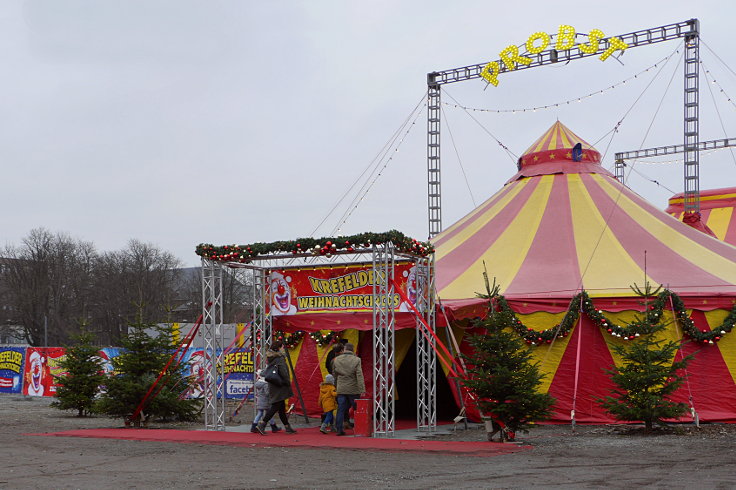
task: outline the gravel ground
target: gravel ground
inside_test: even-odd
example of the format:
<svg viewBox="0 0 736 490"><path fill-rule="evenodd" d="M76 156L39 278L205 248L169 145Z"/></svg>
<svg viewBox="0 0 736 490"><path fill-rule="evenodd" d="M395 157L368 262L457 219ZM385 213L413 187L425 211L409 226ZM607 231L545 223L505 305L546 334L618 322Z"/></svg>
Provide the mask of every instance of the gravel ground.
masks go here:
<svg viewBox="0 0 736 490"><path fill-rule="evenodd" d="M241 448L201 445L75 438L26 436L22 434L89 428L122 427L122 421L99 417L79 418L73 413L50 409L48 399L0 396L0 416L6 441L1 450L3 469L0 473L0 488L343 488L348 487L383 488L625 488L636 486L655 488L736 488L736 425L671 426L647 435L638 426L578 426L574 433L569 426L538 426L526 434L517 434L517 443L531 446L530 450L490 458L444 455L372 452L355 450L275 448ZM440 440L484 441L486 437L484 430L475 428L435 437ZM190 430L202 429L202 424L152 424L151 428L162 427ZM247 405L233 424L248 424L251 410ZM303 425L303 419L297 419L295 426Z"/></svg>

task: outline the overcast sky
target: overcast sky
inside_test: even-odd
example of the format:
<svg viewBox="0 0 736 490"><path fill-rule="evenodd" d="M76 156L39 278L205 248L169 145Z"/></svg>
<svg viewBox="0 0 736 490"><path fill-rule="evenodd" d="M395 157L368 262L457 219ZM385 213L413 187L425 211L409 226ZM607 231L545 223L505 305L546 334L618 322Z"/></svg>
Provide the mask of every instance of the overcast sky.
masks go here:
<svg viewBox="0 0 736 490"><path fill-rule="evenodd" d="M697 18L701 21L701 141L736 136L736 105L736 61L733 26L736 4L723 1L514 2L464 1L157 1L37 0L0 2L0 102L0 165L3 170L0 197L0 244L18 244L32 228L43 227L94 242L100 251L122 249L131 237L156 244L191 265L199 264L193 248L199 243L230 244L294 239L300 237L397 229L416 238L427 238L426 111L426 73L494 60L505 46L523 43L535 31L555 33L561 23L586 33L597 28L609 36ZM593 58L501 75L498 88L477 80L444 86L442 143L443 225L447 227L501 188L515 172L514 159L558 119L605 154L604 166L612 168L614 152L682 143L682 40L628 50L619 60ZM662 209L671 193L682 191L682 163L647 165L640 163L627 184ZM736 186L736 161L728 150L701 155L701 189ZM523 109L561 103L552 109L516 113L470 112L455 108L454 103L485 110ZM390 159L378 156L378 177L374 159L388 143ZM578 102L578 98L613 85L617 87ZM355 181L371 190L347 192ZM354 196L364 197L358 206L349 205ZM510 149L510 157L493 138ZM621 121L612 140L609 132Z"/></svg>

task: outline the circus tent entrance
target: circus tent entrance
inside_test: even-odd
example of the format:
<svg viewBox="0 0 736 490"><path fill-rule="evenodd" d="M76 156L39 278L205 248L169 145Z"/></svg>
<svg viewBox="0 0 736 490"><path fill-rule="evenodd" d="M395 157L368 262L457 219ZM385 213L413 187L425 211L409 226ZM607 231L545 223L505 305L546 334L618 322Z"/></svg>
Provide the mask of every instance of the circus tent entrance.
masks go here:
<svg viewBox="0 0 736 490"><path fill-rule="evenodd" d="M413 420L416 415L417 400L418 398L416 378L417 364L417 351L415 339L411 338L411 343L403 360L398 366L396 374L396 398L395 403L397 420ZM436 416L438 423L445 421L452 421L458 414L458 409L455 403L456 397L451 384L442 370L438 370L436 381ZM414 332L408 331L411 337L414 337Z"/></svg>
<svg viewBox="0 0 736 490"><path fill-rule="evenodd" d="M716 328L732 328L724 323L736 301L736 249L677 221L622 185L600 165L600 155L594 148L558 121L522 155L517 172L500 191L434 238L437 294L456 320L483 314L484 302L474 298L477 291L484 291L484 264L524 327L536 332L554 331L571 306L571 299L585 289L593 306L615 326L627 325L643 307L629 286L646 282L661 284L681 299L696 329L683 338L684 325L671 307L664 311L664 320L670 323L667 336L678 341L708 335L701 347L700 360L692 363L691 382L679 395L688 400L691 394L697 411L712 414L711 420L736 420L736 407L733 403L734 382L732 373L736 373L736 339L729 332L713 342ZM596 405L595 398L609 394L600 369L621 363L610 347L626 341L584 315L567 336L535 347L535 355L547 376L543 388L558 399L554 422L570 421L571 402L576 395L578 416L595 423L614 421ZM714 376L719 380L720 389L704 390L706 380Z"/></svg>
<svg viewBox="0 0 736 490"><path fill-rule="evenodd" d="M434 279L432 245L412 240L396 231L383 234L369 234L325 240L304 239L292 242L217 247L207 244L198 245L197 252L202 258L204 302L203 327L206 350L213 352L222 352L222 277L225 272L250 274L254 297L252 338L255 368L265 367L267 349L274 339L283 338L295 366L291 373L294 392L300 399L306 417L308 393L301 393L304 380L309 381L308 389L319 384L326 372L323 360L330 347L328 337L339 331L357 346L357 353L362 359L368 394L372 396L373 436L392 437L395 429L396 332L410 328L416 339L416 409L417 429L432 432L436 427L436 376L435 315L431 292ZM205 424L207 429L224 430L224 398L217 374L223 368L219 359L205 369Z"/></svg>

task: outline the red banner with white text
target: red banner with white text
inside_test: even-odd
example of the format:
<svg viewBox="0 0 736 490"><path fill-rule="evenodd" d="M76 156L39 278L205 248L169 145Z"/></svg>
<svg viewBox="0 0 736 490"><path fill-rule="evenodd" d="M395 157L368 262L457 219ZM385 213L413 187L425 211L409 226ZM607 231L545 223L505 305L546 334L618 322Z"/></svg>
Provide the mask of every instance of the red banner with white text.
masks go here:
<svg viewBox="0 0 736 490"><path fill-rule="evenodd" d="M339 312L343 313L372 311L374 301L386 301L385 297L373 298L373 288L378 272L374 271L370 264L352 264L293 269L272 270L269 276L271 299L270 303L272 315L279 316ZM402 262L395 265L394 272L395 281L404 290L409 301L416 302L417 276L414 264ZM397 312L412 311L402 299L398 293L394 293L389 299L391 307Z"/></svg>

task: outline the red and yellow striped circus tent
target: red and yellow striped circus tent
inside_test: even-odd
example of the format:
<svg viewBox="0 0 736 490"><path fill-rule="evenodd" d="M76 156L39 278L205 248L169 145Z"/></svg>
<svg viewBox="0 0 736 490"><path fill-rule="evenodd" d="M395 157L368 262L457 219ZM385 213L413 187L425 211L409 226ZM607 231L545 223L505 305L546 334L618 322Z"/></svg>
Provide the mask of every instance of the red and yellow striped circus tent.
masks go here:
<svg viewBox="0 0 736 490"><path fill-rule="evenodd" d="M736 207L736 187L700 191L700 214L701 222L706 226L713 236L732 245L736 245L736 219L734 219L734 207ZM679 193L670 198L666 212L680 220L685 220L684 207L684 193Z"/></svg>
<svg viewBox="0 0 736 490"><path fill-rule="evenodd" d="M627 325L643 307L630 287L648 282L666 287L680 298L699 332L721 327L730 331L699 343L683 343L682 351L686 354L698 351L688 369L689 379L676 395L676 400L690 401L700 420L736 421L736 332L730 333L731 326L721 326L736 302L736 248L693 229L655 207L623 185L601 166L599 152L558 121L521 156L518 171L501 190L432 240L436 248L436 287L442 304L454 319L481 315L487 305L475 295L485 290L484 269L501 287L501 292L526 328L541 332L559 325L570 305L571 299L584 290L590 296L593 307L613 325ZM549 341L540 340L534 352L546 377L542 387L557 399L553 422L570 421L573 408L577 423L610 423L614 419L599 407L595 399L609 394L612 383L602 369L622 363L611 347L628 341L590 316L582 313L569 335ZM662 311L668 326L666 338L677 340L683 338L683 322L673 322L675 306ZM455 325L455 334L461 337L469 332Z"/></svg>

